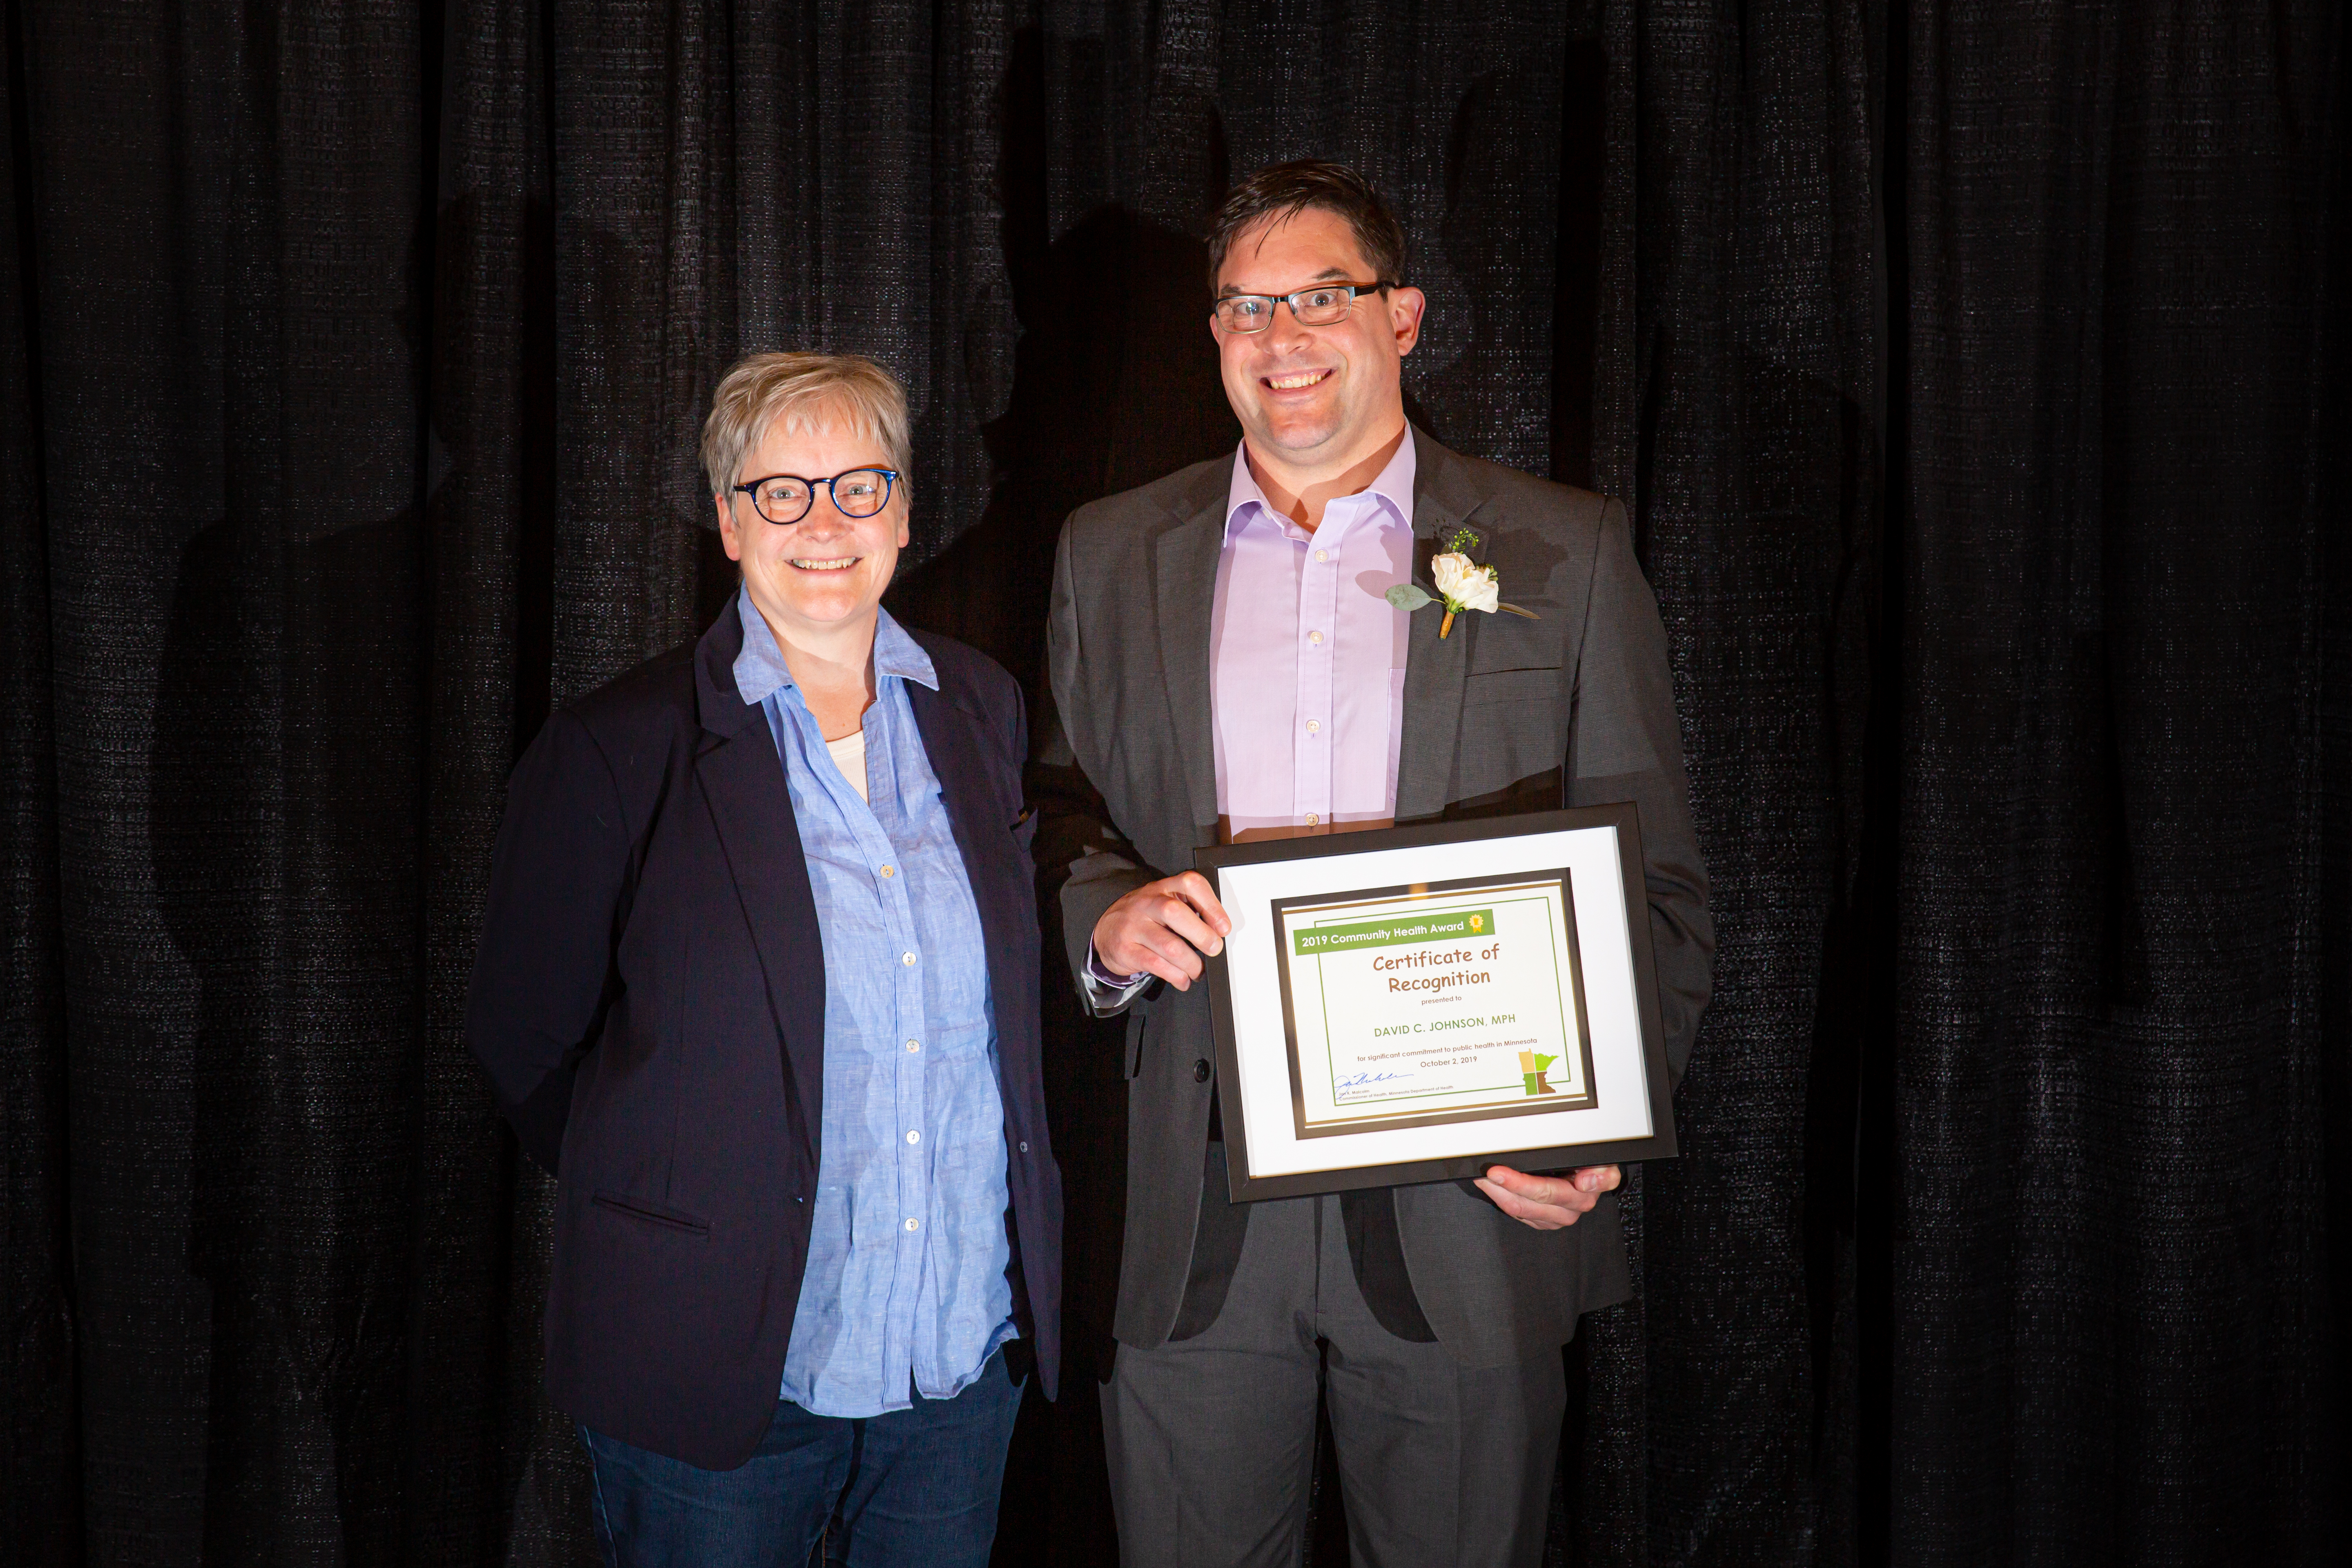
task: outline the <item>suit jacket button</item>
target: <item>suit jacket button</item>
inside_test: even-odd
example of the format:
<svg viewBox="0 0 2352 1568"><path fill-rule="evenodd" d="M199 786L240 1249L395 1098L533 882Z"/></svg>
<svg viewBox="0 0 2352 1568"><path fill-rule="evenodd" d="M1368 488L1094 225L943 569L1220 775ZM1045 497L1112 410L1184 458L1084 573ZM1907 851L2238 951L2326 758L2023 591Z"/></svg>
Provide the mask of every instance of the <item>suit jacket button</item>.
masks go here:
<svg viewBox="0 0 2352 1568"><path fill-rule="evenodd" d="M1210 1064L1205 1058L1196 1059L1193 1069L1193 1076L1196 1082L1206 1083L1211 1076Z"/></svg>

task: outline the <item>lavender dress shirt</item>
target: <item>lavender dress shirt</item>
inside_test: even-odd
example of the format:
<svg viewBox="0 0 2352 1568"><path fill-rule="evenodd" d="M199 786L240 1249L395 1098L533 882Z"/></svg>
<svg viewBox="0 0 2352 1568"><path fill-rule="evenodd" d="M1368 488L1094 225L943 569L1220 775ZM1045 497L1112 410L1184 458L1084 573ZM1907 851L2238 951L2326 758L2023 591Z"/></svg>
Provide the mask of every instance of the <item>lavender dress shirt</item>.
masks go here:
<svg viewBox="0 0 2352 1568"><path fill-rule="evenodd" d="M1249 469L1245 442L1235 454L1212 615L1212 724L1221 837L1229 839L1334 831L1388 823L1394 818L1408 639L1408 616L1386 602L1386 590L1411 577L1415 443L1409 436L1365 490L1328 501L1320 525L1311 533L1273 509ZM1099 1009L1117 1009L1150 977L1111 975L1096 958L1089 963L1090 1002Z"/></svg>

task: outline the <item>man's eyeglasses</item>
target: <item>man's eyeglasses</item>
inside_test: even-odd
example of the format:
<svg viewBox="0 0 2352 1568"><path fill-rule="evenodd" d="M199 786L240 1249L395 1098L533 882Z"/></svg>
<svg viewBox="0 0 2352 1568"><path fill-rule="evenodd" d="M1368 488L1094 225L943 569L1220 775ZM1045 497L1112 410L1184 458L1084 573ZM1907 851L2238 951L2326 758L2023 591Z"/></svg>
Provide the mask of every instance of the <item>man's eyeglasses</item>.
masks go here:
<svg viewBox="0 0 2352 1568"><path fill-rule="evenodd" d="M1346 318L1357 296L1367 291L1387 291L1392 285L1383 281L1324 283L1285 295L1232 294L1217 299L1213 311L1220 324L1229 331L1245 334L1263 331L1272 324L1276 302L1286 303L1299 324L1312 326L1331 325Z"/></svg>
<svg viewBox="0 0 2352 1568"><path fill-rule="evenodd" d="M887 468L869 468L848 470L829 478L811 479L787 475L772 476L733 487L736 491L749 495L757 512L770 523L783 526L798 522L810 511L817 486L828 487L835 508L849 518L863 519L878 514L888 503L898 472Z"/></svg>

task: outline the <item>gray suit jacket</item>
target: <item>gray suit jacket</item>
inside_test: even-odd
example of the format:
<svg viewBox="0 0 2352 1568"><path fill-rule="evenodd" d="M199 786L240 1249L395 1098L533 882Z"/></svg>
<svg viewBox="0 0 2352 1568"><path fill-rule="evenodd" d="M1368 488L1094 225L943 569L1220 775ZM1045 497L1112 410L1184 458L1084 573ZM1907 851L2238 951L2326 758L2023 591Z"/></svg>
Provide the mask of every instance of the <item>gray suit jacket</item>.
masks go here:
<svg viewBox="0 0 2352 1568"><path fill-rule="evenodd" d="M1631 800L1638 805L1667 1056L1678 1082L1709 994L1713 942L1706 878L1691 823L1664 635L1619 502L1450 452L1416 428L1415 579L1429 586L1427 561L1457 525L1476 530L1507 597L1541 618L1465 613L1443 641L1437 607L1412 616L1397 795L1400 822ZM1191 868L1195 848L1214 843L1218 816L1212 742L1210 621L1233 461L1223 457L1080 509L1067 521L1058 547L1048 637L1051 676L1063 741L1101 802L1094 819L1061 828L1074 858L1061 897L1070 962L1082 973L1094 923L1113 900L1141 883ZM1614 1197L1568 1230L1539 1233L1503 1215L1467 1182L1389 1188L1410 1291L1434 1336L1465 1364L1484 1367L1529 1358L1569 1341L1579 1315L1631 1293ZM1207 989L1154 987L1129 1009L1124 1068L1129 1081L1128 1203L1115 1337L1152 1349L1169 1340L1191 1281L1200 1294L1195 1228L1211 1249L1202 1195L1214 1058Z"/></svg>

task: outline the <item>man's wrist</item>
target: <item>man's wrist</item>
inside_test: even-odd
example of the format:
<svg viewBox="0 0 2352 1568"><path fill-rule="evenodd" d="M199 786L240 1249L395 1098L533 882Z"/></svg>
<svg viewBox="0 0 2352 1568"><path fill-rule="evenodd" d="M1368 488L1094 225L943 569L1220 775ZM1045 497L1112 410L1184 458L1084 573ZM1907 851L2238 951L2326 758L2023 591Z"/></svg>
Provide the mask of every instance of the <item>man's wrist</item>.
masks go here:
<svg viewBox="0 0 2352 1568"><path fill-rule="evenodd" d="M1153 976L1148 973L1122 977L1112 973L1103 963L1090 942L1086 963L1079 974L1081 998L1093 1016L1106 1017L1121 1012L1143 994Z"/></svg>
<svg viewBox="0 0 2352 1568"><path fill-rule="evenodd" d="M1129 974L1121 974L1111 970L1104 963L1097 950L1090 940L1087 959L1087 973L1089 977L1102 986L1114 991L1122 991L1138 986L1150 978L1149 972Z"/></svg>

